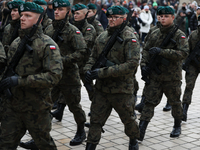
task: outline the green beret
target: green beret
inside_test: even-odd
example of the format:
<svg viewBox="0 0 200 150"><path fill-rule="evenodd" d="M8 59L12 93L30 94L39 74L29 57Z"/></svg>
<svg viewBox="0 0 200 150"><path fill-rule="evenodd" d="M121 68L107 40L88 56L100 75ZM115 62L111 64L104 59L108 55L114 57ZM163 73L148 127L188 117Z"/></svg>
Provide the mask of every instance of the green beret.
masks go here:
<svg viewBox="0 0 200 150"><path fill-rule="evenodd" d="M125 10L126 14L130 13L129 12L129 10L127 8L123 7Z"/></svg>
<svg viewBox="0 0 200 150"><path fill-rule="evenodd" d="M7 2L7 7L11 10L15 8L17 8L22 4L26 2L22 1L18 0L19 1L15 0L17 1L12 1L8 3Z"/></svg>
<svg viewBox="0 0 200 150"><path fill-rule="evenodd" d="M44 0L33 0L33 2L39 5L47 5L47 2Z"/></svg>
<svg viewBox="0 0 200 150"><path fill-rule="evenodd" d="M67 7L70 6L70 2L67 0L54 0L53 3L53 8L63 7Z"/></svg>
<svg viewBox="0 0 200 150"><path fill-rule="evenodd" d="M106 15L106 16L113 15L122 15L126 14L126 12L124 8L120 6L113 6L109 8L108 9Z"/></svg>
<svg viewBox="0 0 200 150"><path fill-rule="evenodd" d="M159 13L159 10L164 6L159 6L156 11L157 11L157 15L161 15Z"/></svg>
<svg viewBox="0 0 200 150"><path fill-rule="evenodd" d="M175 12L174 9L169 6L163 6L159 9L158 13L159 15L166 14L170 14L174 15Z"/></svg>
<svg viewBox="0 0 200 150"><path fill-rule="evenodd" d="M87 5L88 9L97 9L96 5L91 3Z"/></svg>
<svg viewBox="0 0 200 150"><path fill-rule="evenodd" d="M31 2L27 2L21 5L20 6L18 9L19 14L22 12L28 11L36 13L40 13L41 14L44 10L41 6L35 3Z"/></svg>
<svg viewBox="0 0 200 150"><path fill-rule="evenodd" d="M73 12L84 9L87 9L87 6L83 4L77 4L73 6L72 9Z"/></svg>

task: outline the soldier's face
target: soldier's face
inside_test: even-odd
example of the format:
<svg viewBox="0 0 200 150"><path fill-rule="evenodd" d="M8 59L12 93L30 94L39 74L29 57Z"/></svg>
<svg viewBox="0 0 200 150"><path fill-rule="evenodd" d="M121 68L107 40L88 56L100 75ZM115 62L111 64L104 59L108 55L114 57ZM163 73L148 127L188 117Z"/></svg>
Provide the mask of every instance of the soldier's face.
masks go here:
<svg viewBox="0 0 200 150"><path fill-rule="evenodd" d="M80 21L84 19L86 14L85 14L83 10L78 10L74 12L74 20L76 21Z"/></svg>
<svg viewBox="0 0 200 150"><path fill-rule="evenodd" d="M67 12L67 8L65 7L57 7L59 8L55 8L54 11L55 20L61 20L65 18Z"/></svg>
<svg viewBox="0 0 200 150"><path fill-rule="evenodd" d="M24 11L26 12L21 12L20 16L22 17L20 17L21 29L26 29L31 27L35 24L36 24L40 15L40 14L32 12Z"/></svg>
<svg viewBox="0 0 200 150"><path fill-rule="evenodd" d="M20 18L19 11L18 13L18 8L14 8L13 10L12 8L11 14L12 20L16 20Z"/></svg>
<svg viewBox="0 0 200 150"><path fill-rule="evenodd" d="M95 12L91 9L88 10L88 14L87 18L89 18L95 15L97 13Z"/></svg>
<svg viewBox="0 0 200 150"><path fill-rule="evenodd" d="M161 24L165 27L170 27L168 26L172 25L174 18L175 18L174 15L168 14L164 14L160 15L160 20Z"/></svg>
<svg viewBox="0 0 200 150"><path fill-rule="evenodd" d="M124 19L124 16L122 15L111 15L108 17L109 25L110 27L114 27L122 24Z"/></svg>

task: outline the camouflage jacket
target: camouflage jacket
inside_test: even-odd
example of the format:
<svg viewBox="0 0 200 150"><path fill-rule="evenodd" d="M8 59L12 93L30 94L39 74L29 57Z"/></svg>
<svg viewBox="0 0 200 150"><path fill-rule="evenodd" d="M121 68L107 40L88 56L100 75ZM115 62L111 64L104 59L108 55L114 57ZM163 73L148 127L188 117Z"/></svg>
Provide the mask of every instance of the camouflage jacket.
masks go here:
<svg viewBox="0 0 200 150"><path fill-rule="evenodd" d="M138 66L140 57L140 50L139 43L136 39L134 33L130 32L130 28L126 26L125 28L120 35L120 36L123 40L122 44L116 41L114 45L107 55L107 59L114 63L115 65L107 67L100 68L99 72L98 73L99 78L96 81L95 87L99 90L106 93L120 93L133 94L133 89L134 87L133 80L134 73ZM104 32L98 36L95 42L95 44L92 50L92 52L89 58L89 60L84 68L85 72L89 70L91 70L91 68L95 63L102 51L110 37L114 31L117 27L115 28L109 28Z"/></svg>
<svg viewBox="0 0 200 150"><path fill-rule="evenodd" d="M37 30L33 37L31 38L32 42L30 45L32 47L33 51L26 50L23 56L16 67L15 72L19 77L18 82L18 86L11 88L11 91L13 95L12 99L6 101L8 107L12 108L14 111L23 112L31 111L29 112L47 110L51 110L52 104L51 96L51 92L50 88L54 86L58 83L62 76L62 69L63 69L61 57L59 50L59 48L55 42L48 36L44 35L42 32L42 26L40 25ZM13 41L8 52L7 65L11 61L16 51L21 39L24 35L29 33L31 28L19 31L19 37Z"/></svg>
<svg viewBox="0 0 200 150"><path fill-rule="evenodd" d="M189 52L189 45L184 33L180 30L178 29L173 38L176 42L176 44L170 42L167 46L162 48L160 53L158 54L169 61L169 65L165 65L161 64L158 65L158 69L162 72L159 76L153 69L149 77L157 81L166 81L181 80L182 78L182 62L187 56ZM162 27L153 31L149 38L144 47L143 53L142 55L141 66L146 66L150 60L150 58L149 49L153 47L159 47L166 36L174 27L174 24L167 28Z"/></svg>
<svg viewBox="0 0 200 150"><path fill-rule="evenodd" d="M42 24L43 31L45 31L45 30L48 26L52 24L52 20L48 17L47 12L44 16L43 20L41 24Z"/></svg>
<svg viewBox="0 0 200 150"><path fill-rule="evenodd" d="M6 59L6 52L5 54L4 48L1 42L0 43L0 75L3 71L3 67L4 68L6 64L5 65Z"/></svg>
<svg viewBox="0 0 200 150"><path fill-rule="evenodd" d="M62 37L64 41L63 42L59 41L57 43L60 49L60 50L62 57L64 68L62 81L61 79L60 84L63 80L66 82L62 82L68 85L81 85L80 82L79 70L78 69L77 62L81 62L87 54L86 48L87 48L85 41L81 32L73 25L68 22L67 22L65 26L61 32L62 32L61 37ZM45 34L50 35L48 36L52 37L56 29L58 29L61 20L58 21L54 20L52 25L48 26L45 31Z"/></svg>
<svg viewBox="0 0 200 150"><path fill-rule="evenodd" d="M129 30L134 33L137 39L138 40L139 40L139 36L135 30L131 25L131 27L127 26L131 29Z"/></svg>
<svg viewBox="0 0 200 150"><path fill-rule="evenodd" d="M88 23L90 24L95 28L96 32L96 37L100 35L104 30L104 29L102 25L99 21L95 19L95 16L88 18L87 19Z"/></svg>

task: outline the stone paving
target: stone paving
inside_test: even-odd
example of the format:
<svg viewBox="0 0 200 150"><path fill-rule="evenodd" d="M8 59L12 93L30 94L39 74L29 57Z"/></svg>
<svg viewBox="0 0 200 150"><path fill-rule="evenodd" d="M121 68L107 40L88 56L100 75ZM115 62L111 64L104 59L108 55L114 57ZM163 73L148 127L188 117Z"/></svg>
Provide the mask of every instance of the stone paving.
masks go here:
<svg viewBox="0 0 200 150"><path fill-rule="evenodd" d="M170 133L172 130L173 123L173 119L170 112L163 112L162 110L166 103L166 98L164 95L161 102L155 109L155 114L148 126L145 137L143 141L139 143L139 149L142 150L200 150L200 113L199 109L200 105L199 97L200 87L200 79L198 78L196 82L196 86L193 92L193 99L192 103L189 108L188 117L187 122L182 122L182 133L179 138L170 138ZM113 110L104 127L105 133L102 133L102 137L100 142L98 146L97 145L97 150L128 150L128 145L129 139L124 133L124 127L119 118L115 110ZM86 143L84 142L78 146L73 146L73 147L69 145L70 140L74 137L76 130L76 125L71 112L70 112L66 106L65 110L64 115L62 122L58 122L54 118L52 121L52 129L51 134L57 146L58 150L84 150ZM86 114L89 112L91 103L88 99L87 93L84 87L82 87L81 103ZM144 88L144 83L141 79L140 71L139 67L136 76L139 83L138 102L140 102L143 86ZM22 141L25 142L31 139L30 135L28 133L23 137ZM182 90L182 95L185 88L185 80L183 79ZM137 119L141 115L137 112ZM88 128L85 127L86 132L88 133ZM18 147L18 150L23 150L22 148ZM183 72L183 78L185 76L185 72ZM87 121L89 121L89 117L87 115Z"/></svg>

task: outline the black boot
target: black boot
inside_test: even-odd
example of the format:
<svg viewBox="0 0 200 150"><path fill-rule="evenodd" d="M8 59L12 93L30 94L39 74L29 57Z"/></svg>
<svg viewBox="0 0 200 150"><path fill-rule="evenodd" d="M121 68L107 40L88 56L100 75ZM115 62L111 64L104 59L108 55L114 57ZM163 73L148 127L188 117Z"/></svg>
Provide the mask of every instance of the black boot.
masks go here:
<svg viewBox="0 0 200 150"><path fill-rule="evenodd" d="M137 111L141 113L143 109L145 102L145 98L146 97L142 96L141 102L135 106L135 110L139 110Z"/></svg>
<svg viewBox="0 0 200 150"><path fill-rule="evenodd" d="M167 102L164 108L163 107L163 111L170 111L171 110L171 106L168 101Z"/></svg>
<svg viewBox="0 0 200 150"><path fill-rule="evenodd" d="M136 139L130 139L129 144L129 150L139 150L139 148L138 143Z"/></svg>
<svg viewBox="0 0 200 150"><path fill-rule="evenodd" d="M175 119L174 122L174 126L172 131L170 135L170 137L179 137L179 136L181 133L181 120L179 119Z"/></svg>
<svg viewBox="0 0 200 150"><path fill-rule="evenodd" d="M20 142L19 146L26 149L37 150L39 150L36 145L33 139L25 143L20 141Z"/></svg>
<svg viewBox="0 0 200 150"><path fill-rule="evenodd" d="M84 126L89 128L90 127L90 123L86 122L85 124L86 125Z"/></svg>
<svg viewBox="0 0 200 150"><path fill-rule="evenodd" d="M147 121L141 120L139 124L140 134L140 136L138 140L143 141L145 135L146 129L148 125L149 122Z"/></svg>
<svg viewBox="0 0 200 150"><path fill-rule="evenodd" d="M70 143L71 146L80 145L86 138L86 134L84 128L84 124L86 123L81 123L83 124L78 125L76 134L75 135L74 139L71 140Z"/></svg>
<svg viewBox="0 0 200 150"><path fill-rule="evenodd" d="M56 102L58 101L54 102L54 104L52 108L52 110L59 108L58 107L58 103Z"/></svg>
<svg viewBox="0 0 200 150"><path fill-rule="evenodd" d="M59 121L61 121L63 116L63 112L65 108L66 104L64 104L58 103L58 107L56 111L55 109L55 111L51 113L53 117L54 117Z"/></svg>
<svg viewBox="0 0 200 150"><path fill-rule="evenodd" d="M189 104L185 104L184 102L183 107L183 116L182 120L186 122L187 120L187 113L189 106Z"/></svg>
<svg viewBox="0 0 200 150"><path fill-rule="evenodd" d="M95 150L97 145L96 144L88 143L86 145L86 149L84 150Z"/></svg>

